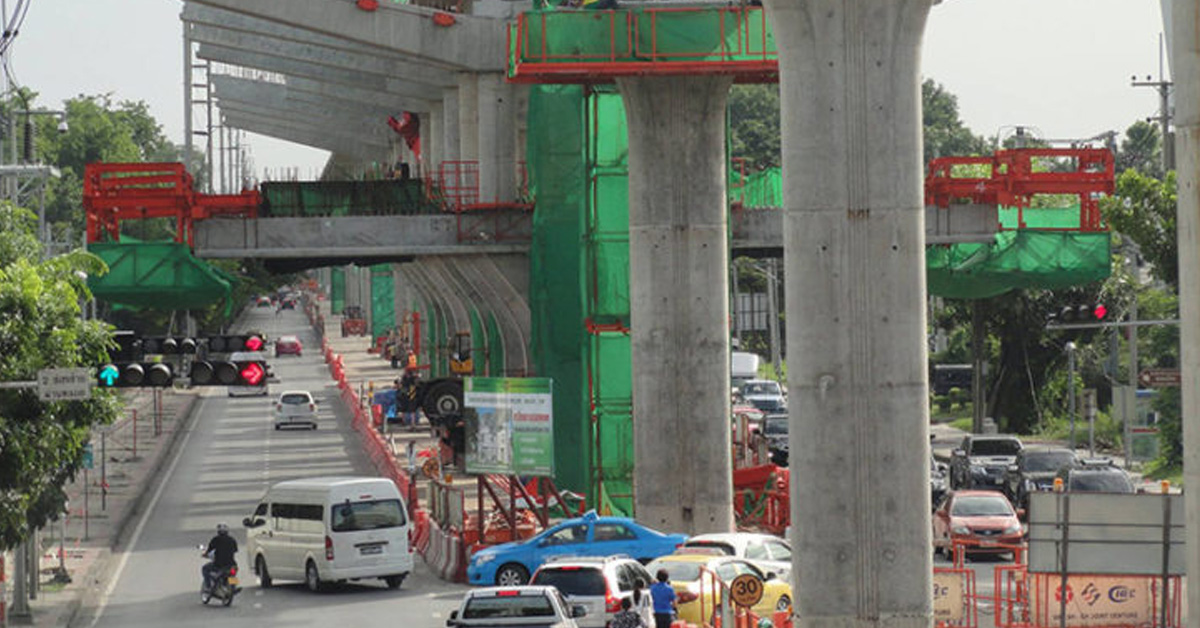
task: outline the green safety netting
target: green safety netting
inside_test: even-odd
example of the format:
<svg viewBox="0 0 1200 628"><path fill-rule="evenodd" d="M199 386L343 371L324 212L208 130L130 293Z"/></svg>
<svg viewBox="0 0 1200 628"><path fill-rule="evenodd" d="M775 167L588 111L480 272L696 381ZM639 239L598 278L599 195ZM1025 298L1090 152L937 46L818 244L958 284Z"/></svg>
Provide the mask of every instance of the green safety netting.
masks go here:
<svg viewBox="0 0 1200 628"><path fill-rule="evenodd" d="M224 299L228 313L232 287L237 280L200 259L193 257L187 246L173 242L126 242L117 243L94 243L88 245L88 251L98 256L108 264L111 272L101 277L88 277L88 285L97 299L132 308L172 310L189 310L202 308Z"/></svg>
<svg viewBox="0 0 1200 628"><path fill-rule="evenodd" d="M307 217L361 215L409 215L435 213L439 210L437 206L427 200L422 180L416 179L403 180L390 179L374 181L349 181L265 182L259 185L263 200L260 215L266 217Z"/></svg>
<svg viewBox="0 0 1200 628"><path fill-rule="evenodd" d="M395 324L394 287L393 273L390 264L378 264L370 267L371 290L370 288L371 306L372 337L376 338L387 334Z"/></svg>
<svg viewBox="0 0 1200 628"><path fill-rule="evenodd" d="M337 315L342 313L345 306L345 268L337 267L330 268L330 295L331 313Z"/></svg>
<svg viewBox="0 0 1200 628"><path fill-rule="evenodd" d="M738 172L731 172L729 189L732 202L740 203L745 207L758 208L771 207L775 208L782 207L782 174L780 168L770 168L751 173L742 178Z"/></svg>
<svg viewBox="0 0 1200 628"><path fill-rule="evenodd" d="M519 63L569 62L599 63L662 62L745 62L776 58L777 52L771 29L762 10L743 11L735 7L709 7L677 8L634 7L617 11L594 12L559 8L540 8L523 14L519 21L510 25L509 50L510 74Z"/></svg>

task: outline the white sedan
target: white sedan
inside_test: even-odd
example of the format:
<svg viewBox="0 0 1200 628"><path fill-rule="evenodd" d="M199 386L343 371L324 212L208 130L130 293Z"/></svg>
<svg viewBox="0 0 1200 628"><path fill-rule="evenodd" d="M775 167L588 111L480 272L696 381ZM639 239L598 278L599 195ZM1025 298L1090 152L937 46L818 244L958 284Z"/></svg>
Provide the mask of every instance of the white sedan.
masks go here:
<svg viewBox="0 0 1200 628"><path fill-rule="evenodd" d="M314 430L317 429L317 403L309 391L286 391L281 394L274 405L274 426L277 431L286 426L302 425Z"/></svg>
<svg viewBox="0 0 1200 628"><path fill-rule="evenodd" d="M703 534L691 537L684 543L684 548L693 548L692 552L703 549L710 550L714 553L743 558L755 564L765 572L771 572L786 581L792 569L790 544L782 538L767 534L744 532L735 533L719 533Z"/></svg>

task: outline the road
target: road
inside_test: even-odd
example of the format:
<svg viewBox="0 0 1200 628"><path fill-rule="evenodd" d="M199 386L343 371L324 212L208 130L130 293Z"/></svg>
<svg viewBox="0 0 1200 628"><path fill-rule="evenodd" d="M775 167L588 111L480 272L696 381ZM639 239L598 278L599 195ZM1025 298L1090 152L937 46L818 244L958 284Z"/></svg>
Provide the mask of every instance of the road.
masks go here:
<svg viewBox="0 0 1200 628"><path fill-rule="evenodd" d="M271 385L271 396L228 398L223 388L210 388L198 404L191 431L182 436L177 454L167 463L144 513L134 523L134 530L124 551L114 555L114 566L107 581L108 593L92 611L82 613L76 625L108 628L210 626L218 620L224 628L236 627L353 625L359 628L378 626L442 627L448 612L456 607L467 587L442 582L432 575L418 556L416 569L397 592L388 590L378 581L346 584L321 594L311 594L299 583L282 582L270 589L261 589L245 561L242 518L250 514L269 484L286 479L322 475L374 475L359 448L358 441L320 355L319 343L300 311L286 310L277 315L271 308L252 308L241 318L241 328L260 330L273 339L285 333L300 336L305 348L303 357L285 356L269 361L280 382ZM208 542L218 522L227 522L239 543L244 589L231 608L201 605L199 596L201 560L197 546ZM270 405L280 390L307 389L319 400L319 430L273 430Z"/></svg>

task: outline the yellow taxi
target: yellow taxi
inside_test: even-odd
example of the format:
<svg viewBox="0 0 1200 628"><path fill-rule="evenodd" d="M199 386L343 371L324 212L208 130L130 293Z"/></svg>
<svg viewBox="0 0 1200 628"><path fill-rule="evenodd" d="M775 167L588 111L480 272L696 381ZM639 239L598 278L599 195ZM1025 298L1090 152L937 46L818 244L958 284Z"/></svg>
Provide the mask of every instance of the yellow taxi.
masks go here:
<svg viewBox="0 0 1200 628"><path fill-rule="evenodd" d="M708 552L689 552L669 555L657 558L646 566L652 577L656 577L659 570L666 570L669 581L677 595L678 618L692 624L711 623L714 606L720 602L723 593L738 576L745 574L753 575L761 581L763 589L762 598L750 608L759 617L770 617L776 611L788 611L792 603L792 591L789 583L772 573L765 572L747 560L725 555L714 555Z"/></svg>

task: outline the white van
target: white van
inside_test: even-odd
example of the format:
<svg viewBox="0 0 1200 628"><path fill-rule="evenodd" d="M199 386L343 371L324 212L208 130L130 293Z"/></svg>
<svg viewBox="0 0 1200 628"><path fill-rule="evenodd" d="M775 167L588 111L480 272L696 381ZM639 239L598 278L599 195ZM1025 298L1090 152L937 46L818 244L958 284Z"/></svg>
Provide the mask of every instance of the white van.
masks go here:
<svg viewBox="0 0 1200 628"><path fill-rule="evenodd" d="M414 560L409 535L410 524L405 503L394 483L389 479L360 477L326 477L284 481L271 486L251 516L244 519L248 564L253 565L262 587L270 587L275 579L303 580L311 591L319 591L325 582L378 578L383 579L390 588L398 588L413 568Z"/></svg>

